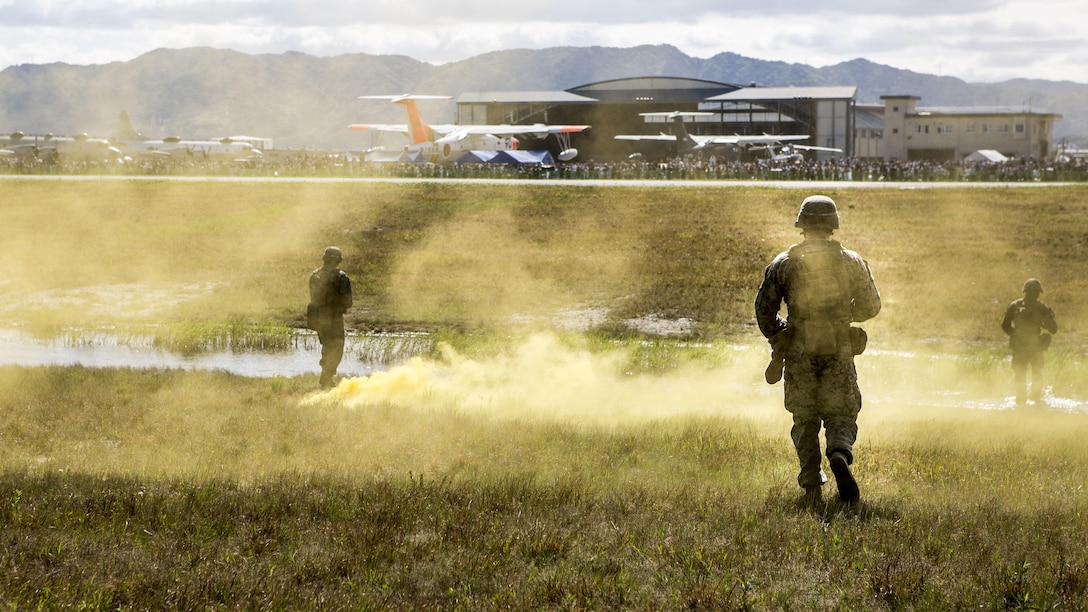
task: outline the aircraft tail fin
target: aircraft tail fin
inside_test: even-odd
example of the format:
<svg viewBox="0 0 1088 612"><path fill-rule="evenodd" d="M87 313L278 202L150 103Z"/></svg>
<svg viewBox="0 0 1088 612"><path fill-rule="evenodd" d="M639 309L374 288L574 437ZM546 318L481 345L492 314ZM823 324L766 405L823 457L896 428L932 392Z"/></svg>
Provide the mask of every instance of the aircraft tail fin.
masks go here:
<svg viewBox="0 0 1088 612"><path fill-rule="evenodd" d="M142 140L143 136L133 128L132 124L126 111L122 110L118 121L117 136L123 140Z"/></svg>
<svg viewBox="0 0 1088 612"><path fill-rule="evenodd" d="M695 148L699 145L690 135L686 129L684 118L681 114L673 118L673 121L676 126L677 143L681 149L691 149Z"/></svg>
<svg viewBox="0 0 1088 612"><path fill-rule="evenodd" d="M406 109L408 117L408 124L409 130L413 144L419 144L433 141L433 130L423 120L415 100L409 97L406 97L401 99L395 100L395 103L404 105Z"/></svg>

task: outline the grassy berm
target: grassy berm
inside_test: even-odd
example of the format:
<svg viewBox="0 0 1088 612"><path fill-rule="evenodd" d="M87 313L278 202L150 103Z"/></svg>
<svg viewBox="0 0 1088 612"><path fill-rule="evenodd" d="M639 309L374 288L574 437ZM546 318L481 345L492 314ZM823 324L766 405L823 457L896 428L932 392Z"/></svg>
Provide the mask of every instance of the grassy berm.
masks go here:
<svg viewBox="0 0 1088 612"><path fill-rule="evenodd" d="M1084 345L1088 287L1088 189L1081 187L831 190L842 212L841 240L868 258L885 301L857 367L866 399L855 454L862 502L843 506L829 482L823 507L802 508L781 386L762 383L767 347L753 327L751 304L766 262L798 238L792 222L805 190L758 188L655 188L530 185L4 180L0 192L5 238L0 245L0 312L10 324L33 335L149 334L187 351L222 345L284 347L306 304L305 281L328 243L343 247L357 296L348 324L361 331L427 331L434 351L323 394L309 376L246 378L218 372L0 366L0 607L11 609L317 609L1088 610L1088 424ZM1001 313L1031 275L1040 278L1061 327L1048 358L1048 404L1013 409Z"/></svg>

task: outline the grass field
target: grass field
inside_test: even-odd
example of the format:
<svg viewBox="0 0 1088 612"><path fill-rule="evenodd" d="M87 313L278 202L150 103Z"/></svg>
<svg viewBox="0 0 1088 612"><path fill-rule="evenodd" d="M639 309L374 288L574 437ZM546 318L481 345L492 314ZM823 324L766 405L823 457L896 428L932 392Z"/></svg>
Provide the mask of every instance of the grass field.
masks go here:
<svg viewBox="0 0 1088 612"><path fill-rule="evenodd" d="M426 330L436 339L433 353L322 395L313 376L248 379L221 373L66 367L0 367L0 605L10 608L167 609L1088 609L1086 417L1083 402L1088 188L837 190L844 243L869 259L886 307L866 328L872 341L857 365L865 398L855 467L864 498L860 506L802 510L780 387L761 383L767 347L754 329L750 305L767 261L798 238L792 222L804 191L766 188L634 188L593 186L9 180L0 192L6 235L0 246L0 308L7 322L40 335L98 329L154 333L190 348L221 336L279 338L301 323L306 278L329 243L342 246L357 295L348 323L359 330ZM1060 324L1047 368L1057 409L1007 410L1008 365L999 319L1028 276L1039 277ZM691 321L691 333L681 338L646 336L631 321Z"/></svg>

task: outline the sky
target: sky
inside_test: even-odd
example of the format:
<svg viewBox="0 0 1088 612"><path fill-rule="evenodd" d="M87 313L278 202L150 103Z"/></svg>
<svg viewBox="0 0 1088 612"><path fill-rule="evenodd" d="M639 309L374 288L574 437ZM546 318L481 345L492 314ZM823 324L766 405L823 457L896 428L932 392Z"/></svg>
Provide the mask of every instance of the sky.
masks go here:
<svg viewBox="0 0 1088 612"><path fill-rule="evenodd" d="M631 47L646 44L670 44L692 57L707 58L726 51L757 59L824 67L859 58L920 73L957 77L969 82L997 82L1019 77L1088 83L1088 5L1082 0L832 0L824 3L807 0L551 0L543 3L465 0L0 0L0 69L19 64L65 63L83 65L128 61L154 49L205 46L252 54L294 51L322 57L353 53L405 55L431 64L442 64L497 50L567 46Z"/></svg>

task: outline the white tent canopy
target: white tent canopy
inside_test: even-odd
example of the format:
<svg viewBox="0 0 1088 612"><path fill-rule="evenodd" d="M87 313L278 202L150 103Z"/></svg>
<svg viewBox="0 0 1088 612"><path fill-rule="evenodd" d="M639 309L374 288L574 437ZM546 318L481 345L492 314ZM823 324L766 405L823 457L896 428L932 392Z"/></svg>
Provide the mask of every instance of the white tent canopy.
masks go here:
<svg viewBox="0 0 1088 612"><path fill-rule="evenodd" d="M1009 158L995 150L984 149L973 152L963 160L968 163L1002 163L1008 161Z"/></svg>

